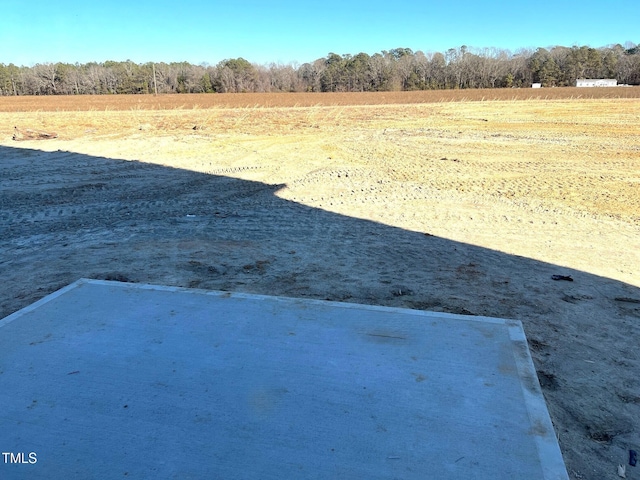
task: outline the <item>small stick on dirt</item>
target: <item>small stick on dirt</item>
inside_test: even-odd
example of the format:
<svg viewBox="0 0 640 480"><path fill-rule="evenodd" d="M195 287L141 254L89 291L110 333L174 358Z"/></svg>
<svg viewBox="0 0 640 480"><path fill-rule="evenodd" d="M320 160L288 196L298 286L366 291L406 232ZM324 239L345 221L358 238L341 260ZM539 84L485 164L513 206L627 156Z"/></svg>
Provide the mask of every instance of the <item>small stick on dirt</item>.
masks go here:
<svg viewBox="0 0 640 480"><path fill-rule="evenodd" d="M640 304L640 299L638 299L627 297L615 297L614 300L617 301L622 302L635 303Z"/></svg>
<svg viewBox="0 0 640 480"><path fill-rule="evenodd" d="M573 282L573 280L571 276L559 275L553 275L551 278L556 281L568 281Z"/></svg>

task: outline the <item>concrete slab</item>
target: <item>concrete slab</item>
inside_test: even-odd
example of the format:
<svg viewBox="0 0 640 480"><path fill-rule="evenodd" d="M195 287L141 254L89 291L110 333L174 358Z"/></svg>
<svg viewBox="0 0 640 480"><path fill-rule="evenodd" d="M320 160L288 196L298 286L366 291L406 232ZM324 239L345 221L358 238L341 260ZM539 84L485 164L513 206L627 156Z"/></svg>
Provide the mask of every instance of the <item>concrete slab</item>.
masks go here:
<svg viewBox="0 0 640 480"><path fill-rule="evenodd" d="M280 479L285 478L422 479L497 478L568 479L520 323L515 321L339 303L89 280L81 280L0 321L0 478L169 478Z"/></svg>

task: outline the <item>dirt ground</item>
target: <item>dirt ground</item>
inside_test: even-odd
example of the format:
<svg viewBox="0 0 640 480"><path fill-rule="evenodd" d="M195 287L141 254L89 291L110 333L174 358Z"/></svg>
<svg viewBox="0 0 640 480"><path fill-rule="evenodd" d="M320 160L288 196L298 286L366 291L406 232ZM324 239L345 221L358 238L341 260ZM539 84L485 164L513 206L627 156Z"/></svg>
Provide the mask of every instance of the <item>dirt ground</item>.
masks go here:
<svg viewBox="0 0 640 480"><path fill-rule="evenodd" d="M521 319L571 479L616 479L618 464L628 464L629 449L640 449L640 99L569 99L429 103L425 104L180 109L0 112L0 274L3 280L0 308L1 318L82 277L341 301ZM13 127L58 133L54 140L12 141ZM640 467L626 466L627 479L640 479ZM551 279L555 275L570 276L573 281Z"/></svg>

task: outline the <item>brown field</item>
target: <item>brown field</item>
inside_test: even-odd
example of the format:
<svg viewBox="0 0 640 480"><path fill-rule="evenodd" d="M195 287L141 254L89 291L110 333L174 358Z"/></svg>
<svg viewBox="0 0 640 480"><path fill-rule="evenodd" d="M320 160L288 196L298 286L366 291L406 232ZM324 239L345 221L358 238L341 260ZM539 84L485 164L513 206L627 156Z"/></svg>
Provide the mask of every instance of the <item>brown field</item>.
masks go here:
<svg viewBox="0 0 640 480"><path fill-rule="evenodd" d="M87 277L364 303L519 319L523 324L571 479L616 478L616 465L626 463L629 449L640 447L640 150L640 88L564 89L345 94L271 94L0 98L0 273L5 282L0 300L0 318L77 279ZM56 139L13 142L14 127L57 133ZM552 281L555 274L571 275L574 282ZM634 468L627 467L627 478L636 478Z"/></svg>
<svg viewBox="0 0 640 480"><path fill-rule="evenodd" d="M0 97L0 112L59 111L125 110L133 109L154 110L208 108L244 108L335 106L409 104L479 101L554 100L640 98L640 87L596 88L567 87L563 88L531 89L490 89L395 92L330 93L256 93L234 94L194 94L150 95L109 95Z"/></svg>

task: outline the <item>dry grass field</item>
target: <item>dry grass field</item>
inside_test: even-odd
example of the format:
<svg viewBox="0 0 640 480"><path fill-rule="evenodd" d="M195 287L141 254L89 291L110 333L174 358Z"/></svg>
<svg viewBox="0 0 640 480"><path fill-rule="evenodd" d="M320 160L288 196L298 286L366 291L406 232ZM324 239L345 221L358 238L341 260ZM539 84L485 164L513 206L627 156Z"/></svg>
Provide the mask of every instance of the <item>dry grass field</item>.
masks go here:
<svg viewBox="0 0 640 480"><path fill-rule="evenodd" d="M87 277L354 302L521 319L571 479L616 478L617 465L627 463L629 448L640 448L640 100L640 88L380 93L376 94L181 95L176 96L0 98L0 273L5 282L0 300L0 318L77 279ZM13 141L14 127L57 133L56 139ZM570 275L574 281L553 281L552 275ZM627 466L627 478L640 478L640 473Z"/></svg>

